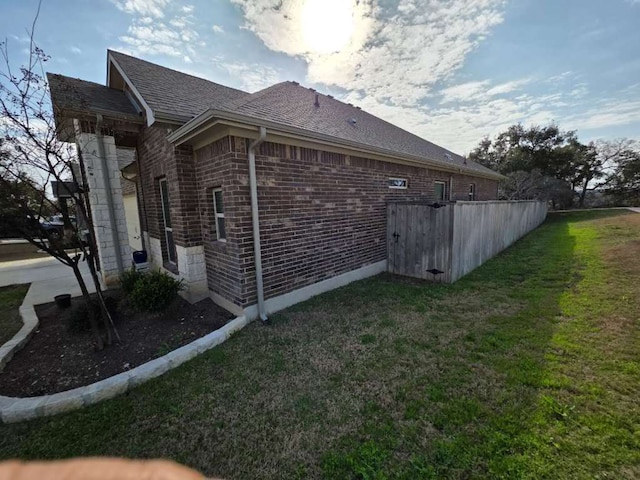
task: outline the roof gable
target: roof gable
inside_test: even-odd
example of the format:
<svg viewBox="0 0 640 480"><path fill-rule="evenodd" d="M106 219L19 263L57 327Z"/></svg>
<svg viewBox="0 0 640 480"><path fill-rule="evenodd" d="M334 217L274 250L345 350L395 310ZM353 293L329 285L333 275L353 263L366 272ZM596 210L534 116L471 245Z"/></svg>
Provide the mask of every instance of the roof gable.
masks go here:
<svg viewBox="0 0 640 480"><path fill-rule="evenodd" d="M58 112L88 112L108 114L119 117L138 119L139 113L129 99L124 91L111 88L96 83L47 72L47 78L54 108Z"/></svg>
<svg viewBox="0 0 640 480"><path fill-rule="evenodd" d="M249 95L248 93L158 65L119 52L108 50L108 78L109 86L119 87L115 79L116 75L112 75L112 62L115 62L125 77L125 82L130 82L130 87L152 111L154 117L163 117L183 123L209 108L215 108L229 102Z"/></svg>

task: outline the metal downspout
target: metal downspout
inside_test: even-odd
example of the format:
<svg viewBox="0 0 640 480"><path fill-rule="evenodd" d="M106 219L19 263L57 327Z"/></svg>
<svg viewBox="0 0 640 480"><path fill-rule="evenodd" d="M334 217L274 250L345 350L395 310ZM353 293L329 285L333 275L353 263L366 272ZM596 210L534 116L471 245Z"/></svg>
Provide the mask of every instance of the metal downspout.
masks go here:
<svg viewBox="0 0 640 480"><path fill-rule="evenodd" d="M115 212L112 195L111 179L108 167L101 129L103 119L101 114L96 114L96 136L98 148L98 153L100 158L104 181L104 186L106 193L107 206L109 211L109 221L112 239L116 255L116 263L120 276L124 273L122 258L122 254L119 241L116 221L115 220Z"/></svg>
<svg viewBox="0 0 640 480"><path fill-rule="evenodd" d="M256 272L256 282L259 318L265 323L268 319L264 304L264 296L261 254L260 236L257 189L257 180L255 164L255 147L264 141L266 134L266 127L260 127L260 136L250 144L248 149L249 171L249 177L251 204L252 222L254 242L254 253Z"/></svg>

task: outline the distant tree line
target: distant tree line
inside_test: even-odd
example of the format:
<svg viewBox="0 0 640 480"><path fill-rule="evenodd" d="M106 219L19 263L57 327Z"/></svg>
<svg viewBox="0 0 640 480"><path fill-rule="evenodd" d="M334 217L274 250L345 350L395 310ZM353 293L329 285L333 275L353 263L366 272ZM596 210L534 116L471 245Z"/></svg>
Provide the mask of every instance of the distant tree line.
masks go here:
<svg viewBox="0 0 640 480"><path fill-rule="evenodd" d="M493 140L486 136L470 154L469 158L508 177L500 185L500 198L505 199L540 199L549 201L553 208L582 208L588 206L639 205L640 201L640 143L629 139L601 140L584 144L579 141L575 131L563 131L556 124L526 127L517 123L496 136Z"/></svg>

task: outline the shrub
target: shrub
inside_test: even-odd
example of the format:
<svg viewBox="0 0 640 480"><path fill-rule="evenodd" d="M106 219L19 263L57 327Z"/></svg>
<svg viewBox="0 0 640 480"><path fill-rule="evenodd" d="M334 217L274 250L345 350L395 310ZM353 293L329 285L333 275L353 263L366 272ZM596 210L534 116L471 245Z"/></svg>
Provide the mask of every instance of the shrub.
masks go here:
<svg viewBox="0 0 640 480"><path fill-rule="evenodd" d="M125 271L120 277L120 283L123 290L126 294L130 293L134 288L136 283L143 275L143 273L137 270L136 271L135 267Z"/></svg>
<svg viewBox="0 0 640 480"><path fill-rule="evenodd" d="M147 273L143 273L135 282L132 289L126 292L129 302L133 308L139 311L154 312L158 312L164 310L177 298L178 292L184 288L181 280L176 280L164 272L156 271Z"/></svg>

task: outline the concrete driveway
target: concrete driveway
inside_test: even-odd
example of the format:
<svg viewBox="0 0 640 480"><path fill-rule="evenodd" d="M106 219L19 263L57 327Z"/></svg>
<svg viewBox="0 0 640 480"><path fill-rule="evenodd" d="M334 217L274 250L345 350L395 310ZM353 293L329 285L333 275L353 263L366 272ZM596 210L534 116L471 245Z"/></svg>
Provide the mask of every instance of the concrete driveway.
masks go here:
<svg viewBox="0 0 640 480"><path fill-rule="evenodd" d="M52 257L47 258L19 260L0 263L0 287L15 284L32 283L31 287L25 298L25 303L39 304L53 301L53 297L59 294L68 293L74 296L81 294L80 288L71 268L62 264ZM88 287L91 292L95 291L86 262L80 262L81 270Z"/></svg>

